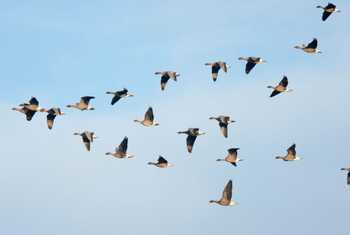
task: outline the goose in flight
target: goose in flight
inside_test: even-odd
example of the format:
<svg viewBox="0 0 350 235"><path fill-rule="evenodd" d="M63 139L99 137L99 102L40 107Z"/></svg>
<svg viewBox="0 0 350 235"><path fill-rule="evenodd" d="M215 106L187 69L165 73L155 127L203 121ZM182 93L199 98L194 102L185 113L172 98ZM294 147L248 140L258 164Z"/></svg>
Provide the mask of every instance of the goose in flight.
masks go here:
<svg viewBox="0 0 350 235"><path fill-rule="evenodd" d="M180 74L174 71L164 71L162 72L155 72L155 75L161 75L161 90L163 91L165 88L167 83L170 78L174 80L175 81L177 81L177 77L181 76L180 75Z"/></svg>
<svg viewBox="0 0 350 235"><path fill-rule="evenodd" d="M223 159L217 159L217 161L225 161L231 164L236 167L238 162L243 161L243 159L240 159L238 156L238 152L239 148L231 148L226 151L228 151L228 155Z"/></svg>
<svg viewBox="0 0 350 235"><path fill-rule="evenodd" d="M23 103L19 105L19 107L12 108L12 110L20 112L26 115L26 117L27 121L31 121L36 112L46 112L47 110L43 108L40 107L39 104L38 100L34 97L31 97L31 98L28 103Z"/></svg>
<svg viewBox="0 0 350 235"><path fill-rule="evenodd" d="M65 113L60 110L62 109L58 108L55 107L50 109L46 112L48 113L47 116L47 124L49 129L52 129L56 116L64 115Z"/></svg>
<svg viewBox="0 0 350 235"><path fill-rule="evenodd" d="M318 54L323 53L317 48L318 44L318 40L315 38L307 45L303 44L300 46L295 46L296 49L300 49L307 53L313 54L317 54L318 52Z"/></svg>
<svg viewBox="0 0 350 235"><path fill-rule="evenodd" d="M113 92L106 92L106 94L109 94L114 95L111 101L111 105L113 105L117 102L122 98L131 97L135 96L134 95L128 92L128 91L125 87L124 89L119 91Z"/></svg>
<svg viewBox="0 0 350 235"><path fill-rule="evenodd" d="M277 156L276 159L282 159L284 161L291 161L302 160L302 158L300 158L300 157L296 155L296 149L295 151L296 145L294 144L288 148L287 151L287 155L285 156Z"/></svg>
<svg viewBox="0 0 350 235"><path fill-rule="evenodd" d="M328 5L324 7L322 6L317 6L317 8L319 8L323 9L322 20L322 21L326 21L329 16L333 13L336 12L340 13L341 11L335 7L337 6L331 3L328 3Z"/></svg>
<svg viewBox="0 0 350 235"><path fill-rule="evenodd" d="M350 185L350 168L341 168L342 171L347 171L348 172L347 177L347 184Z"/></svg>
<svg viewBox="0 0 350 235"><path fill-rule="evenodd" d="M144 119L145 120L134 120L134 122L137 122L143 125L148 127L153 126L158 126L159 124L158 122L154 121L154 116L152 107L149 107L145 114Z"/></svg>
<svg viewBox="0 0 350 235"><path fill-rule="evenodd" d="M200 133L199 128L189 128L188 130L184 131L179 131L178 134L187 134L186 145L187 143L187 149L189 153L192 153L193 146L197 137L198 136L206 134L204 133L206 132L201 132Z"/></svg>
<svg viewBox="0 0 350 235"><path fill-rule="evenodd" d="M219 71L221 69L226 73L227 73L229 66L226 62L222 61L216 61L218 62L210 63L205 63L206 66L211 66L211 68L212 78L214 82L217 80Z"/></svg>
<svg viewBox="0 0 350 235"><path fill-rule="evenodd" d="M273 89L272 93L271 93L270 97L273 97L283 92L290 92L294 90L291 89L287 89L288 83L288 79L285 75L282 80L281 80L277 86L268 86L268 88Z"/></svg>
<svg viewBox="0 0 350 235"><path fill-rule="evenodd" d="M160 168L166 168L174 166L173 164L169 163L168 162L166 159L161 156L160 155L157 161L158 162L148 162L148 165L153 165Z"/></svg>
<svg viewBox="0 0 350 235"><path fill-rule="evenodd" d="M217 117L211 117L208 119L213 120L217 120L219 122L219 126L222 133L225 138L229 137L228 136L228 124L235 122L234 120L230 120L232 119L228 116L221 115Z"/></svg>
<svg viewBox="0 0 350 235"><path fill-rule="evenodd" d="M216 203L222 206L233 206L237 204L237 202L233 201L232 198L232 180L229 180L229 181L225 187L223 191L221 199L217 200L210 200L209 203Z"/></svg>
<svg viewBox="0 0 350 235"><path fill-rule="evenodd" d="M247 61L245 69L246 74L249 74L252 69L256 66L256 64L266 63L267 61L263 59L260 57L240 57L237 59Z"/></svg>
<svg viewBox="0 0 350 235"><path fill-rule="evenodd" d="M82 133L74 133L74 135L78 135L82 137L82 140L85 145L86 149L90 152L91 144L93 141L93 140L97 138L94 132L85 131Z"/></svg>
<svg viewBox="0 0 350 235"><path fill-rule="evenodd" d="M134 156L127 153L128 143L128 137L125 136L121 143L120 143L118 147L115 148L115 152L107 152L106 155L110 155L114 157L122 159L123 158L133 158Z"/></svg>
<svg viewBox="0 0 350 235"><path fill-rule="evenodd" d="M90 101L91 99L95 99L95 97L93 96L85 96L81 97L81 98L79 103L77 103L69 105L68 105L65 107L71 108L75 108L81 110L81 111L86 110L94 110L94 108L90 105Z"/></svg>

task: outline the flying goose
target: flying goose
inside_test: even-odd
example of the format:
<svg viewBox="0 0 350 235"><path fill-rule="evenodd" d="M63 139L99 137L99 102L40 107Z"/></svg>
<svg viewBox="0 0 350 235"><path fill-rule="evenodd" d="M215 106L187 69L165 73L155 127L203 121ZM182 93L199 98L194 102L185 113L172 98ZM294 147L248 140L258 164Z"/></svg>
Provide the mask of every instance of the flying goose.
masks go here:
<svg viewBox="0 0 350 235"><path fill-rule="evenodd" d="M323 13L322 18L323 21L327 21L326 20L332 13L336 12L340 13L341 11L335 7L337 6L331 3L328 3L328 5L324 7L322 6L317 6L317 8L319 8L323 9Z"/></svg>
<svg viewBox="0 0 350 235"><path fill-rule="evenodd" d="M83 142L85 145L87 150L90 151L92 141L97 138L94 132L85 131L82 133L74 133L74 135L78 135L82 137Z"/></svg>
<svg viewBox="0 0 350 235"><path fill-rule="evenodd" d="M341 170L346 171L348 171L347 178L347 184L350 185L350 168L341 168Z"/></svg>
<svg viewBox="0 0 350 235"><path fill-rule="evenodd" d="M230 120L232 119L228 116L221 115L217 117L211 117L208 119L213 120L217 120L219 122L219 126L221 131L225 138L229 137L228 136L228 124L231 123L235 122L234 120Z"/></svg>
<svg viewBox="0 0 350 235"><path fill-rule="evenodd" d="M95 99L95 97L93 96L84 96L82 97L81 98L81 99L79 103L71 104L72 105L68 105L65 107L71 108L75 108L81 110L81 111L86 110L94 110L94 108L90 105L90 101L91 99Z"/></svg>
<svg viewBox="0 0 350 235"><path fill-rule="evenodd" d="M161 90L163 91L165 88L167 83L170 78L174 80L175 81L177 81L177 77L181 76L180 75L180 74L174 71L164 71L162 72L155 72L155 75L161 75Z"/></svg>
<svg viewBox="0 0 350 235"><path fill-rule="evenodd" d="M39 104L38 100L34 97L31 97L31 98L28 103L23 103L19 105L19 107L12 108L12 110L20 112L25 114L28 121L32 121L31 120L36 112L46 112L47 110L43 108L40 107Z"/></svg>
<svg viewBox="0 0 350 235"><path fill-rule="evenodd" d="M122 98L127 97L133 97L134 95L128 92L128 91L125 87L124 89L119 91L113 92L106 92L106 94L110 94L114 95L111 101L111 105L113 105L117 102Z"/></svg>
<svg viewBox="0 0 350 235"><path fill-rule="evenodd" d="M148 165L153 165L160 168L166 168L174 166L172 165L174 164L168 163L168 161L166 159L161 156L160 155L157 161L158 162L148 162Z"/></svg>
<svg viewBox="0 0 350 235"><path fill-rule="evenodd" d="M126 135L120 144L116 149L115 147L115 152L107 152L106 155L111 155L117 158L121 158L119 159L126 158L133 158L134 156L127 153L128 143L128 136L127 138Z"/></svg>
<svg viewBox="0 0 350 235"><path fill-rule="evenodd" d="M284 161L294 161L303 159L301 158L300 157L296 155L296 149L295 151L296 145L294 144L288 148L287 151L287 155L282 157L283 156L277 156L276 159L282 159Z"/></svg>
<svg viewBox="0 0 350 235"><path fill-rule="evenodd" d="M48 113L47 116L47 124L49 129L52 129L54 122L54 118L55 120L56 116L64 115L65 113L60 110L62 109L58 108L55 108L55 107L50 109L46 112Z"/></svg>
<svg viewBox="0 0 350 235"><path fill-rule="evenodd" d="M154 121L154 116L152 107L149 107L145 114L144 119L144 120L140 121L142 120L134 120L134 122L137 122L143 125L148 127L153 126L158 126L159 124L158 122Z"/></svg>
<svg viewBox="0 0 350 235"><path fill-rule="evenodd" d="M255 67L256 64L266 63L267 61L259 57L240 57L237 59L247 61L245 69L246 74L249 74L251 70Z"/></svg>
<svg viewBox="0 0 350 235"><path fill-rule="evenodd" d="M302 44L300 47L299 45L295 46L296 49L300 49L307 53L313 54L322 53L319 49L317 49L318 44L318 40L315 38L314 37L313 41L311 41L308 45Z"/></svg>
<svg viewBox="0 0 350 235"><path fill-rule="evenodd" d="M217 159L217 161L225 161L231 164L236 167L238 162L243 161L243 159L240 159L238 156L238 152L236 152L240 149L238 148L231 148L226 151L228 151L228 155L223 159Z"/></svg>
<svg viewBox="0 0 350 235"><path fill-rule="evenodd" d="M189 153L192 153L193 146L197 137L197 136L206 134L204 133L206 132L201 132L200 133L199 128L189 128L188 130L184 131L179 131L178 134L186 134L188 135L186 141L187 145L187 149Z"/></svg>
<svg viewBox="0 0 350 235"><path fill-rule="evenodd" d="M218 62L210 63L205 63L206 66L211 66L212 76L212 78L214 82L216 81L218 77L218 73L221 68L226 74L227 72L229 67L226 62L222 61L216 61Z"/></svg>
<svg viewBox="0 0 350 235"><path fill-rule="evenodd" d="M229 181L225 187L223 191L221 199L217 200L210 200L209 203L216 203L222 206L233 206L237 204L238 203L230 199L232 199L232 180L229 180Z"/></svg>
<svg viewBox="0 0 350 235"><path fill-rule="evenodd" d="M273 89L272 93L271 93L270 97L273 97L283 92L290 92L294 90L290 89L287 89L288 83L288 79L285 75L282 80L281 80L277 86L268 86L267 88Z"/></svg>

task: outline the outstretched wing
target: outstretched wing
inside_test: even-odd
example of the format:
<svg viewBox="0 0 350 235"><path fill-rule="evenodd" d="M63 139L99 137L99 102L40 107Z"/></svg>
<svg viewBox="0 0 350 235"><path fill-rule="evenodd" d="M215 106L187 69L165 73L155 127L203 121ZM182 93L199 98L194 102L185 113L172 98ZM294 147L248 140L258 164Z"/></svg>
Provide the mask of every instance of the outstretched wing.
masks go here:
<svg viewBox="0 0 350 235"><path fill-rule="evenodd" d="M147 120L151 121L152 123L154 120L154 116L152 107L149 107L145 114L145 115L144 119Z"/></svg>
<svg viewBox="0 0 350 235"><path fill-rule="evenodd" d="M245 70L246 74L249 74L251 70L255 67L256 63L254 63L249 61L246 63L246 67Z"/></svg>
<svg viewBox="0 0 350 235"><path fill-rule="evenodd" d="M124 138L116 150L116 152L120 152L125 153L127 152L128 144L128 137L124 137Z"/></svg>
<svg viewBox="0 0 350 235"><path fill-rule="evenodd" d="M232 180L229 180L229 181L225 187L223 193L222 198L227 201L230 202L232 197Z"/></svg>
<svg viewBox="0 0 350 235"><path fill-rule="evenodd" d="M121 97L119 94L117 94L112 98L111 103L111 105L113 105L122 98Z"/></svg>
<svg viewBox="0 0 350 235"><path fill-rule="evenodd" d="M212 66L212 77L214 81L216 81L218 76L218 73L220 69L220 64L218 63L214 63Z"/></svg>
<svg viewBox="0 0 350 235"><path fill-rule="evenodd" d="M93 96L84 96L82 97L81 98L81 102L86 103L84 104L89 104L90 100L96 98Z"/></svg>
<svg viewBox="0 0 350 235"><path fill-rule="evenodd" d="M227 138L228 136L228 124L223 122L219 122L220 129L222 133L224 136L225 137Z"/></svg>
<svg viewBox="0 0 350 235"><path fill-rule="evenodd" d="M316 38L314 38L312 42L309 43L306 47L306 48L310 48L315 49L317 48L318 42Z"/></svg>
<svg viewBox="0 0 350 235"><path fill-rule="evenodd" d="M282 87L287 87L288 85L288 79L285 75L281 81L280 81L279 85L284 86Z"/></svg>
<svg viewBox="0 0 350 235"><path fill-rule="evenodd" d="M50 109L49 112L47 116L47 124L49 129L52 129L54 122L54 120L56 116L54 112L50 112Z"/></svg>
<svg viewBox="0 0 350 235"><path fill-rule="evenodd" d="M296 145L294 144L287 149L288 155L296 156L296 149L295 151Z"/></svg>
<svg viewBox="0 0 350 235"><path fill-rule="evenodd" d="M281 92L275 89L276 90L273 90L270 96L271 97L273 97L281 93Z"/></svg>
<svg viewBox="0 0 350 235"><path fill-rule="evenodd" d="M30 101L29 99L29 104L33 106L38 106L39 104L38 100L34 97L31 97Z"/></svg>
<svg viewBox="0 0 350 235"><path fill-rule="evenodd" d="M166 159L161 156L159 156L158 161L159 164L163 164L161 163L167 164L168 162Z"/></svg>
<svg viewBox="0 0 350 235"><path fill-rule="evenodd" d="M192 135L188 135L186 140L188 152L191 153L192 153L193 146L197 137L198 136Z"/></svg>
<svg viewBox="0 0 350 235"><path fill-rule="evenodd" d="M164 73L161 77L161 90L164 90L168 81L170 78L169 74L168 73Z"/></svg>

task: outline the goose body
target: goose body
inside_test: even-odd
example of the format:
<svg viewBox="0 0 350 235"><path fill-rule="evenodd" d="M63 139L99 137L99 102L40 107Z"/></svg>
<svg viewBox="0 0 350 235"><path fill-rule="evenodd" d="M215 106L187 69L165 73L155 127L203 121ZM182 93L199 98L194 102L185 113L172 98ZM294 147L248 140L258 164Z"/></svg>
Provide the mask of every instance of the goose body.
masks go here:
<svg viewBox="0 0 350 235"><path fill-rule="evenodd" d="M251 71L257 64L265 63L268 62L260 57L240 57L237 59L242 60L247 62L246 65L245 70L246 74L249 74Z"/></svg>
<svg viewBox="0 0 350 235"><path fill-rule="evenodd" d="M60 108L57 108L55 107L50 109L46 112L48 113L47 116L47 124L49 129L52 129L56 116L60 116L65 114L66 113L62 112Z"/></svg>
<svg viewBox="0 0 350 235"><path fill-rule="evenodd" d="M107 152L106 155L110 155L116 158L122 159L123 158L132 158L135 156L133 155L129 155L131 154L127 153L128 143L128 137L125 136L121 143L120 143L118 147L115 148L115 152Z"/></svg>
<svg viewBox="0 0 350 235"><path fill-rule="evenodd" d="M280 159L284 161L293 161L302 160L302 158L300 158L300 157L296 155L296 145L294 144L288 148L287 151L287 155L283 156L277 156L276 159Z"/></svg>
<svg viewBox="0 0 350 235"><path fill-rule="evenodd" d="M160 155L157 161L158 162L149 162L148 165L153 165L159 168L166 168L171 167L174 165L170 163L166 160L166 159L161 156Z"/></svg>
<svg viewBox="0 0 350 235"><path fill-rule="evenodd" d="M228 155L223 159L217 159L217 161L225 161L231 164L236 167L238 163L239 162L243 160L238 157L238 152L239 148L231 148L226 151L228 151Z"/></svg>
<svg viewBox="0 0 350 235"><path fill-rule="evenodd" d="M328 3L328 5L324 7L322 6L317 6L317 8L319 8L323 9L322 20L322 21L326 21L330 15L336 12L341 12L340 10L335 7L337 6L331 3Z"/></svg>
<svg viewBox="0 0 350 235"><path fill-rule="evenodd" d="M300 49L307 53L312 54L318 54L323 53L317 48L318 46L318 41L315 37L310 43L306 45L304 44L301 45L295 46L296 49Z"/></svg>
<svg viewBox="0 0 350 235"><path fill-rule="evenodd" d="M347 175L347 185L350 185L350 168L341 168L342 171L347 171L348 172Z"/></svg>
<svg viewBox="0 0 350 235"><path fill-rule="evenodd" d="M225 138L229 137L228 136L228 125L231 123L235 122L234 120L230 120L232 119L228 116L221 115L217 117L211 117L208 119L213 120L217 120L219 122L219 126L222 133Z"/></svg>
<svg viewBox="0 0 350 235"><path fill-rule="evenodd" d="M159 124L158 122L154 121L154 116L152 107L149 107L145 114L144 119L142 120L134 120L134 121L139 123L147 127L156 126L160 125Z"/></svg>
<svg viewBox="0 0 350 235"><path fill-rule="evenodd" d="M12 109L12 110L20 112L26 115L26 119L27 121L31 121L36 112L36 111L29 110L28 108L24 107L15 107L13 108Z"/></svg>
<svg viewBox="0 0 350 235"><path fill-rule="evenodd" d="M82 97L81 98L79 103L78 103L67 105L66 107L70 108L74 108L78 109L82 111L87 110L94 110L94 108L90 105L90 101L91 99L95 99L95 97L93 96L84 96Z"/></svg>
<svg viewBox="0 0 350 235"><path fill-rule="evenodd" d="M78 135L82 137L82 140L87 150L90 151L91 147L91 142L92 144L93 140L97 138L94 132L85 131L81 133L74 133L74 135Z"/></svg>
<svg viewBox="0 0 350 235"><path fill-rule="evenodd" d="M127 91L129 90L125 88L124 89L119 91L113 92L106 92L106 94L110 94L114 96L113 97L111 101L111 105L113 105L117 102L122 98L131 97L135 96Z"/></svg>
<svg viewBox="0 0 350 235"><path fill-rule="evenodd" d="M177 77L181 76L180 75L180 74L174 71L164 71L162 72L155 72L155 75L161 75L161 89L162 91L165 90L166 85L169 79L174 79L172 80L177 81Z"/></svg>
<svg viewBox="0 0 350 235"><path fill-rule="evenodd" d="M223 191L222 196L219 200L210 200L209 203L214 203L218 204L222 206L233 206L237 204L238 203L233 200L232 199L232 180L229 180L229 181L226 185Z"/></svg>
<svg viewBox="0 0 350 235"><path fill-rule="evenodd" d="M222 61L216 61L218 62L209 63L205 63L206 66L211 66L211 70L212 78L214 82L217 80L218 76L218 74L221 68L226 74L227 72L229 67L226 62Z"/></svg>
<svg viewBox="0 0 350 235"><path fill-rule="evenodd" d="M184 131L179 131L178 134L186 134L187 136L186 141L188 153L192 153L193 146L197 137L198 136L206 134L204 133L206 132L201 132L200 133L199 128L189 128L188 130Z"/></svg>
<svg viewBox="0 0 350 235"><path fill-rule="evenodd" d="M273 97L283 92L289 92L293 91L291 89L287 89L288 83L288 79L285 75L282 80L281 80L277 86L269 86L267 87L273 89L272 93L271 93L270 97Z"/></svg>

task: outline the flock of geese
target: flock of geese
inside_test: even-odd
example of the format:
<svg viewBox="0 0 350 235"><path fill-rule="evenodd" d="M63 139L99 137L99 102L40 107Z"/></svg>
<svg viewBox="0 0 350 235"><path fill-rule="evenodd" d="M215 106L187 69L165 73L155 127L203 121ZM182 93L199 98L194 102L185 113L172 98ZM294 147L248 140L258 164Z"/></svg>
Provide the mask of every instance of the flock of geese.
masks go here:
<svg viewBox="0 0 350 235"><path fill-rule="evenodd" d="M27 120L31 121L36 112L47 113L47 125L49 129L53 128L55 117L65 115L60 108L54 107L46 109L39 106L39 101L33 96L28 103L23 103L12 109L25 114ZM232 180L229 180L224 189L222 196L219 200L211 200L210 203L216 203L223 206L228 206L238 204L232 198ZM177 133L187 135L186 142L188 153L192 153L194 144L198 136L204 135L206 132L201 132L199 128L189 128L185 130ZM134 156L128 152L128 138L126 135L114 152L105 153L119 159L126 158L133 158ZM205 63L206 66L210 66L212 78L214 82L218 79L218 75L220 70L226 73L230 67L225 61L218 61L210 63ZM90 101L96 98L93 96L84 96L76 103L65 106L83 111L90 110L95 110ZM223 136L226 138L228 137L228 125L235 122L228 116L221 115L216 117L211 117L208 119L217 121ZM133 121L150 128L160 124L155 120L152 107L148 107L142 120L137 119ZM161 90L164 91L169 80L171 79L176 81L180 74L174 71L164 71L162 72L155 72L155 75L160 75L161 79L160 84ZM293 91L288 88L288 76L284 76L277 86L268 86L272 91L270 97L274 97L280 93ZM258 64L266 63L266 61L260 57L239 57L238 60L246 61L245 70L246 74L250 73L254 67ZM225 158L216 160L226 162L236 167L242 159L238 158L238 152L239 148L230 148ZM323 53L318 48L318 42L315 37L310 43L295 46L295 48L311 54ZM115 105L120 99L134 96L125 87L123 90L112 92L109 91L105 93L113 96L110 104ZM94 132L84 131L85 132L73 134L80 136L87 150L90 151L92 142L97 138ZM296 155L296 145L294 144L288 148L286 156L277 156L276 159L280 159L284 161L295 161L303 159ZM340 12L333 3L329 3L326 7L318 6L316 7L323 9L322 21L326 21L329 16L336 12ZM156 162L150 162L147 164L162 168L167 168L174 165L170 163L160 155ZM350 168L341 168L341 170L348 172L347 177L347 184L350 185Z"/></svg>

